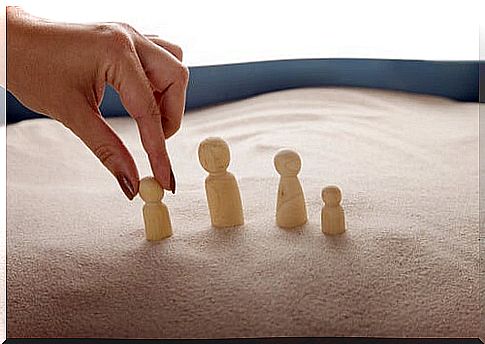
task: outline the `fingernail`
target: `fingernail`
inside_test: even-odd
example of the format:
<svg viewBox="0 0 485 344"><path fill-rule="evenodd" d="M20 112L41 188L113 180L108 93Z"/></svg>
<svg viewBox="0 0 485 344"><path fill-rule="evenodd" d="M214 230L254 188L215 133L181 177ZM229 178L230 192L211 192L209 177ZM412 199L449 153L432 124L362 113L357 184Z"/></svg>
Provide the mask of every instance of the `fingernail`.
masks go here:
<svg viewBox="0 0 485 344"><path fill-rule="evenodd" d="M172 168L170 168L170 187L173 194L175 194L176 184L176 183L173 171L172 172Z"/></svg>
<svg viewBox="0 0 485 344"><path fill-rule="evenodd" d="M133 186L129 179L123 175L119 175L118 177L117 175L117 180L126 196L131 200L135 197L136 194Z"/></svg>

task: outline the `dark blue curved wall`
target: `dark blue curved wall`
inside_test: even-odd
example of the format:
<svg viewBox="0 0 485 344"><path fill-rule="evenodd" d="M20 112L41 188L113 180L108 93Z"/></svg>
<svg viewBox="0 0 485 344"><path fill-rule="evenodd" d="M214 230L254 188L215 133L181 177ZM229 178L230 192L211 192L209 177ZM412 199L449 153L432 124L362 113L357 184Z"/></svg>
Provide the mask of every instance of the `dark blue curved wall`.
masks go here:
<svg viewBox="0 0 485 344"><path fill-rule="evenodd" d="M485 66L477 61L429 61L373 59L300 59L298 60L283 60L209 66L191 67L186 108L190 109L244 98L267 92L300 87L339 86L365 87L397 90L441 96L463 101L474 102L479 101L479 69ZM7 124L40 116L24 107L8 92L7 97ZM108 86L100 109L105 116L118 116L127 114L114 90Z"/></svg>

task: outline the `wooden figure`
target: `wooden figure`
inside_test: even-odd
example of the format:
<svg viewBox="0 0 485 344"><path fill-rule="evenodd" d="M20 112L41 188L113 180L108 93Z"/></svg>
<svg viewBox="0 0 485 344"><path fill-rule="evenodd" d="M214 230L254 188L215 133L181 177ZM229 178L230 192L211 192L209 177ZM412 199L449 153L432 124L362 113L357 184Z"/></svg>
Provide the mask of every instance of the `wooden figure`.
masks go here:
<svg viewBox="0 0 485 344"><path fill-rule="evenodd" d="M341 200L341 193L340 189L336 186L326 186L322 191L322 198L325 204L322 209L321 216L321 227L323 233L332 235L339 234L345 232L345 220L344 211L340 204Z"/></svg>
<svg viewBox="0 0 485 344"><path fill-rule="evenodd" d="M277 171L281 176L278 189L276 209L276 222L279 227L286 228L292 228L304 225L307 221L307 214L304 196L302 188L297 176L301 168L301 160L299 156L295 151L288 149L284 149L277 152L274 158L274 165Z"/></svg>
<svg viewBox="0 0 485 344"><path fill-rule="evenodd" d="M172 230L170 218L167 206L161 201L164 195L164 190L156 180L154 177L145 177L140 181L139 192L140 196L145 203L143 207L143 215L145 226L146 239L150 241L157 241L172 236Z"/></svg>
<svg viewBox="0 0 485 344"><path fill-rule="evenodd" d="M233 174L227 171L230 161L230 153L229 148L226 142L220 138L214 137L209 137L201 142L198 149L198 154L200 163L205 170L209 173L205 181L205 186L206 194L212 225L219 228L238 226L244 224L242 204L238 185L236 179Z"/></svg>

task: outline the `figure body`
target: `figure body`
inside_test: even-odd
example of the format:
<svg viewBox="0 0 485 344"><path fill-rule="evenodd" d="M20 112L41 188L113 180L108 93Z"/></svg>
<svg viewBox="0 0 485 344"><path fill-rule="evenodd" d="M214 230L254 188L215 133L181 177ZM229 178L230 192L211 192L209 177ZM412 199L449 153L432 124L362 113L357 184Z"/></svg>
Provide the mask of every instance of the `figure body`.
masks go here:
<svg viewBox="0 0 485 344"><path fill-rule="evenodd" d="M157 241L172 236L172 230L170 218L167 206L161 202L164 195L164 191L155 179L151 177L146 177L141 180L139 190L140 196L146 204L143 207L143 214L145 229L146 239L150 241Z"/></svg>
<svg viewBox="0 0 485 344"><path fill-rule="evenodd" d="M206 138L199 146L198 155L199 153L199 160L202 166L209 174L205 181L205 189L212 226L220 228L237 226L244 224L244 219L241 199L238 185L236 179L233 174L227 171L230 160L230 152L227 143L220 138Z"/></svg>
<svg viewBox="0 0 485 344"><path fill-rule="evenodd" d="M327 186L322 191L322 198L325 203L321 213L321 225L323 233L332 235L339 234L345 232L345 218L344 211L340 204L341 200L341 193L340 189L336 186Z"/></svg>
<svg viewBox="0 0 485 344"><path fill-rule="evenodd" d="M278 151L274 158L274 164L277 171L281 176L278 189L276 208L276 222L279 227L286 228L292 228L304 225L307 221L307 214L303 190L297 176L301 168L301 159L297 153L288 149Z"/></svg>

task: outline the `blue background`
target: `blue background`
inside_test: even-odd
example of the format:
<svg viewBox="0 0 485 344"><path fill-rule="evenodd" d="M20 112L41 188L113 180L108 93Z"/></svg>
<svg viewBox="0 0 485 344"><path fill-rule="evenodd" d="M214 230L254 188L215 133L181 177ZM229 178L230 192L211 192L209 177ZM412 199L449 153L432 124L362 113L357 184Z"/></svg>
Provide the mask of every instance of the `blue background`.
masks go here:
<svg viewBox="0 0 485 344"><path fill-rule="evenodd" d="M404 91L448 97L460 101L479 102L479 69L485 69L485 63L476 61L434 61L371 59L298 59L241 63L237 64L191 67L187 97L186 108L191 109L244 98L268 92L301 87L338 86L366 87ZM17 122L21 120L40 117L40 116L21 105L13 95L7 92L7 123ZM105 117L127 115L116 92L108 85L101 106L101 111ZM69 100L65 99L67 107Z"/></svg>

